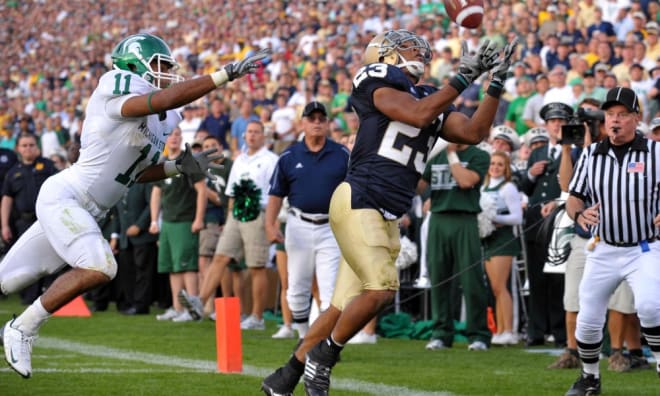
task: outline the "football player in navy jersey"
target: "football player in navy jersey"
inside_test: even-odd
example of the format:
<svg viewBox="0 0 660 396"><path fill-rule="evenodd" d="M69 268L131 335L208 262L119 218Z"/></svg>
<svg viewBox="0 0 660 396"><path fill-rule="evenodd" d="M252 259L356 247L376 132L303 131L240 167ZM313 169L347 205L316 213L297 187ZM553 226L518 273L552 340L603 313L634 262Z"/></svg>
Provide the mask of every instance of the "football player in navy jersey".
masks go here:
<svg viewBox="0 0 660 396"><path fill-rule="evenodd" d="M365 65L355 74L350 102L361 120L346 179L336 188L330 203L330 224L341 250L342 257L331 306L318 317L288 363L266 378L261 389L268 395L291 395L303 372L306 395L328 395L330 373L345 343L392 301L399 287L398 273L394 264L400 248L398 218L409 209L429 152L438 137L455 143L476 144L488 136L497 109L505 78L515 49L516 41L506 45L502 57L494 44L486 39L475 55L469 55L464 42L458 73L441 89L417 84L432 57L430 45L424 38L404 30L393 30L377 35L368 45L365 52ZM474 115L470 118L456 111L452 103L464 89L485 72L490 72L492 80L484 98Z"/></svg>

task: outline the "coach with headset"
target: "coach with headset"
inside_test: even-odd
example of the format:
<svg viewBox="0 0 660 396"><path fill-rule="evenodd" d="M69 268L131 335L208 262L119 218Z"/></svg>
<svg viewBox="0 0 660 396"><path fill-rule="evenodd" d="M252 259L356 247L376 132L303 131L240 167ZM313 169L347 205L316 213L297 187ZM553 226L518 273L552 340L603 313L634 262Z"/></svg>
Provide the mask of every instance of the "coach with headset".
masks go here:
<svg viewBox="0 0 660 396"><path fill-rule="evenodd" d="M660 272L657 267L660 257L660 245L657 241L660 222L660 144L635 133L641 117L639 101L634 91L623 87L616 87L609 90L601 108L605 113L605 128L609 138L590 145L581 155L569 186L570 195L567 201L567 212L582 229L589 229L594 236L587 246L587 255L584 273L579 289L579 312L577 318L576 336L579 356L582 362L582 373L566 394L570 396L600 393L601 383L599 369L599 360L608 299L621 280L627 280L632 290L643 333L656 360L660 362ZM590 202L592 206L586 207L584 202Z"/></svg>

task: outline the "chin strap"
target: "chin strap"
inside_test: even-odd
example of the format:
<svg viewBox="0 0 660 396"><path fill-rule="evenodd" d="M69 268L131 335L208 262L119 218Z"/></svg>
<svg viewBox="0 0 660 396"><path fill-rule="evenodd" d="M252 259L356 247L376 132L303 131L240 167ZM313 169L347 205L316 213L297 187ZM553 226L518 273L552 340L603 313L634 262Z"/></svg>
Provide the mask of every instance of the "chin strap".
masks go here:
<svg viewBox="0 0 660 396"><path fill-rule="evenodd" d="M400 60L403 61L396 66L402 68L406 68L412 75L418 79L423 76L425 70L425 66L423 62L415 61L409 61L404 58L400 55L398 55Z"/></svg>

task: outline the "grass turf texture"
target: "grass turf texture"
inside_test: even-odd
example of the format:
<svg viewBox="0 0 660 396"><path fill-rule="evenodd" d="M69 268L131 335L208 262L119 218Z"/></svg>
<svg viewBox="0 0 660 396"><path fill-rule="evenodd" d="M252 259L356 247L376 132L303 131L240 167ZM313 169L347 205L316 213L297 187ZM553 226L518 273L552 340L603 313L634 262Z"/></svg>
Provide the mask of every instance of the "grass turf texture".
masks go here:
<svg viewBox="0 0 660 396"><path fill-rule="evenodd" d="M24 380L5 365L0 371L0 395L160 395L258 395L262 378L287 360L296 340L274 340L270 337L276 330L276 322L267 322L267 331L243 331L243 353L244 375L216 374L214 323L210 321L181 323L155 321L156 310L146 316L124 316L111 310L94 314L92 318L51 318L42 329L33 351L33 378ZM523 347L493 348L486 352L469 352L464 344L456 344L453 349L431 352L424 349L425 341L400 340L379 338L377 345L349 345L342 353L342 360L333 371L333 395L399 394L404 395L562 395L578 376L578 370L549 370L544 368L556 358L545 353L529 353ZM653 369L624 373L607 372L607 361L601 361L604 395L660 395L660 381ZM23 309L16 297L0 300L0 322L4 322ZM299 384L294 394L304 395L303 386Z"/></svg>

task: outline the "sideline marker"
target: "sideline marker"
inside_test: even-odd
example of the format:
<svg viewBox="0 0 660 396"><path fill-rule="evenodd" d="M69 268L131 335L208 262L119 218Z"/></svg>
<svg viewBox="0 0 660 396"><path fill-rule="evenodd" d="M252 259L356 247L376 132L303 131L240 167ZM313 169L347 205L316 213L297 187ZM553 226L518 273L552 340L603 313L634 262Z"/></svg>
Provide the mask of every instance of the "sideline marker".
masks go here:
<svg viewBox="0 0 660 396"><path fill-rule="evenodd" d="M87 306L82 296L78 296L67 304L62 307L53 314L53 316L66 317L90 317L92 316L91 312Z"/></svg>
<svg viewBox="0 0 660 396"><path fill-rule="evenodd" d="M219 372L226 373L238 373L242 372L242 342L240 324L240 300L236 297L223 297L219 298L215 298L216 326L217 368Z"/></svg>

